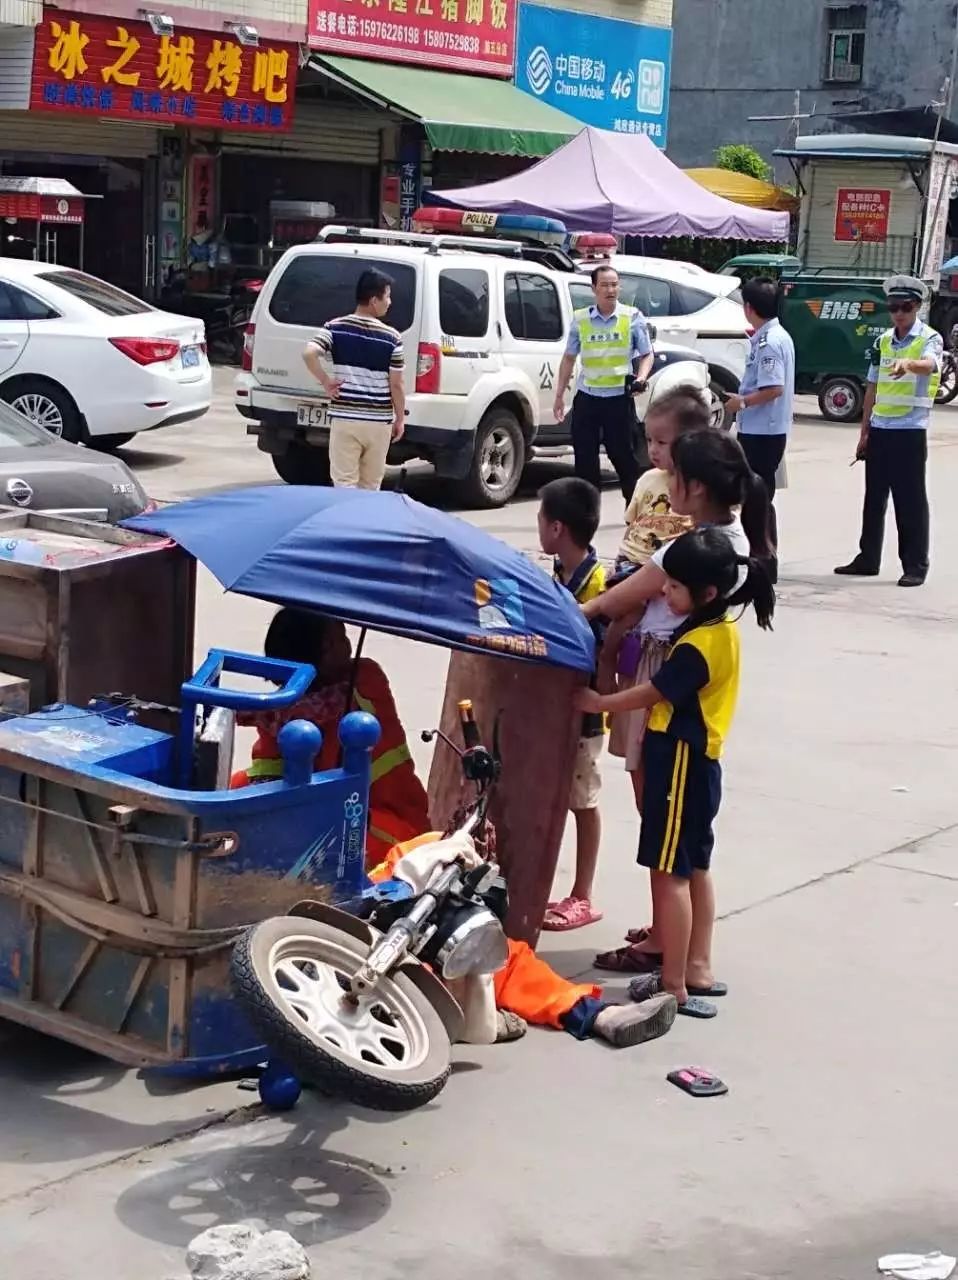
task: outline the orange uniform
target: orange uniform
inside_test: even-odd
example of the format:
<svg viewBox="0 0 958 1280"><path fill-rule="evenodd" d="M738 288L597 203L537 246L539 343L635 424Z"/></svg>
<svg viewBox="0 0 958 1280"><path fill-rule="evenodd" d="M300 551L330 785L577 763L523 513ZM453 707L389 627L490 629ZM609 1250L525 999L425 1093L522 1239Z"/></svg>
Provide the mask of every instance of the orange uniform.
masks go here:
<svg viewBox="0 0 958 1280"><path fill-rule="evenodd" d="M581 999L587 997L601 998L602 988L593 984L573 984L554 972L525 942L507 939L509 952L506 964L494 974L495 1006L515 1013L531 1024L563 1029L562 1017ZM391 878L397 861L415 848L443 838L433 831L390 849L384 860L367 874L374 883Z"/></svg>
<svg viewBox="0 0 958 1280"><path fill-rule="evenodd" d="M382 735L373 752L369 801L369 824L367 834L367 858L374 861L383 858L395 844L415 837L429 827L427 796L417 775L387 677L375 660L359 659L351 710L363 710L377 717ZM323 746L314 764L317 772L336 768L339 760L338 724L346 710L347 685L338 685L312 692L294 706L280 711L238 714L237 723L256 726L258 733L249 768L233 774L232 788L259 781L273 780L282 777L282 761L276 739L282 727L292 720L305 719L317 724L323 734Z"/></svg>

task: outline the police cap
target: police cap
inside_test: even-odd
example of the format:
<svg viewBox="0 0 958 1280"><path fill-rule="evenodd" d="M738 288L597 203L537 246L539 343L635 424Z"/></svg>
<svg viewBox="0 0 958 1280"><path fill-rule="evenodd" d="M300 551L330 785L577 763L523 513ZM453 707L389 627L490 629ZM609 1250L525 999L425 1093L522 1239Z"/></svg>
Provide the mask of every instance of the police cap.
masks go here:
<svg viewBox="0 0 958 1280"><path fill-rule="evenodd" d="M903 275L896 275L889 278L884 282L883 289L888 299L896 298L905 300L923 302L926 296L926 289L924 284L919 278Z"/></svg>

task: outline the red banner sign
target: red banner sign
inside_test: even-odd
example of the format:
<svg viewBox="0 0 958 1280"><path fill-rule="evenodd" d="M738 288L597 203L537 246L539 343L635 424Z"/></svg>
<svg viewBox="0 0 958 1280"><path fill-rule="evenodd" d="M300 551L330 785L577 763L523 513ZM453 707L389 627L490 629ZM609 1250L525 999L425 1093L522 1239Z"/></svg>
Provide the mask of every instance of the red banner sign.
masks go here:
<svg viewBox="0 0 958 1280"><path fill-rule="evenodd" d="M292 124L297 67L296 45L272 43L246 48L229 36L177 28L172 36L155 36L147 23L81 15L47 9L36 33L30 100L30 110L212 128L272 132L287 130Z"/></svg>
<svg viewBox="0 0 958 1280"><path fill-rule="evenodd" d="M82 199L25 193L0 193L0 218L10 218L78 225L83 223L84 207Z"/></svg>
<svg viewBox="0 0 958 1280"><path fill-rule="evenodd" d="M890 189L862 189L840 188L837 193L836 202L835 241L851 242L855 241L881 243L887 241L891 196Z"/></svg>
<svg viewBox="0 0 958 1280"><path fill-rule="evenodd" d="M513 70L517 0L308 0L309 44L320 51L398 62L409 62L442 69L459 69L475 73L509 77Z"/></svg>

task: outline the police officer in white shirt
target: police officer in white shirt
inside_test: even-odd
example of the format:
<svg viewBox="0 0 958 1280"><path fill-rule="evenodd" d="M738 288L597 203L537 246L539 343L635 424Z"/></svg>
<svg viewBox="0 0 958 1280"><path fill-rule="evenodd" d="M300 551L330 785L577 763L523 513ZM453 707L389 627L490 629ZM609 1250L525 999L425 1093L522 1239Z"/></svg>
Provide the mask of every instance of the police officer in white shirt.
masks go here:
<svg viewBox="0 0 958 1280"><path fill-rule="evenodd" d="M909 587L923 585L929 569L929 509L926 487L927 432L941 373L943 345L941 334L918 318L927 291L921 279L900 275L887 279L883 285L894 326L882 334L873 346L863 409L863 421L855 458L865 460L865 493L859 554L849 563L834 569L840 575L875 576L880 570L888 495L893 499L898 536L898 549L903 572L897 585Z"/></svg>
<svg viewBox="0 0 958 1280"><path fill-rule="evenodd" d="M792 422L795 379L795 351L792 338L777 319L778 289L773 280L757 277L744 284L742 295L747 321L754 331L750 341L750 350L739 394L728 399L726 408L738 415L738 438L751 468L765 482L771 504L771 539L773 547L777 547L777 520L773 502L776 490L776 474L783 459Z"/></svg>

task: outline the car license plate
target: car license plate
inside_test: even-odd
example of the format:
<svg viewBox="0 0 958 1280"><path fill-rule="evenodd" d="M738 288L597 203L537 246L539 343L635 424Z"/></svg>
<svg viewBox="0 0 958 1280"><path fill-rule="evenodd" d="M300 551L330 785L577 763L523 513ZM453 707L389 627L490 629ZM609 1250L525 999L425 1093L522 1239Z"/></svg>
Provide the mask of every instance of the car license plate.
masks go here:
<svg viewBox="0 0 958 1280"><path fill-rule="evenodd" d="M182 349L181 355L182 365L184 368L197 367L200 363L200 348L197 346L187 346Z"/></svg>
<svg viewBox="0 0 958 1280"><path fill-rule="evenodd" d="M300 404L297 408L297 426L329 428L330 424L329 411L327 407L318 405Z"/></svg>

